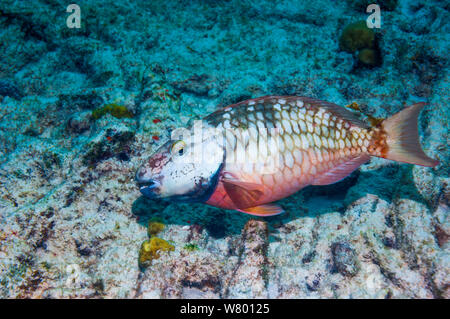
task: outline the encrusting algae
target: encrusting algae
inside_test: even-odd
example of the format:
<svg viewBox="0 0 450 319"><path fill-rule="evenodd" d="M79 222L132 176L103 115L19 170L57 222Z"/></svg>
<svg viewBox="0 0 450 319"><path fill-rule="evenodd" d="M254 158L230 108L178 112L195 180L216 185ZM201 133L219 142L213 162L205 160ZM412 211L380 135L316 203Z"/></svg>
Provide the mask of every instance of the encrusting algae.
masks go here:
<svg viewBox="0 0 450 319"><path fill-rule="evenodd" d="M157 259L160 258L160 252L165 251L174 251L174 246L170 244L166 241L157 237L153 237L148 240L143 242L140 249L139 254L139 265L141 268L145 268L151 265L153 259Z"/></svg>
<svg viewBox="0 0 450 319"><path fill-rule="evenodd" d="M111 103L96 109L92 111L92 117L95 121L99 119L108 113L117 118L133 118L134 114L124 106L113 103Z"/></svg>
<svg viewBox="0 0 450 319"><path fill-rule="evenodd" d="M186 244L183 248L186 250L190 251L194 251L199 250L199 249L198 245L190 243L191 244Z"/></svg>
<svg viewBox="0 0 450 319"><path fill-rule="evenodd" d="M140 249L139 254L139 265L141 269L144 269L151 265L152 261L156 259L160 258L160 252L165 251L174 251L174 246L168 243L166 240L156 237L156 235L162 231L166 226L161 222L153 219L148 222L148 234L150 239L143 242Z"/></svg>
<svg viewBox="0 0 450 319"><path fill-rule="evenodd" d="M150 220L148 224L148 233L149 237L151 237L155 236L165 228L165 225L161 222L153 220Z"/></svg>
<svg viewBox="0 0 450 319"><path fill-rule="evenodd" d="M373 30L368 28L365 21L357 21L346 26L343 31L340 37L339 42L340 48L345 51L352 53L365 48L373 48L375 44L375 34Z"/></svg>
<svg viewBox="0 0 450 319"><path fill-rule="evenodd" d="M374 66L377 62L377 58L376 53L374 50L365 48L366 49L362 49L358 54L358 60L366 65Z"/></svg>
<svg viewBox="0 0 450 319"><path fill-rule="evenodd" d="M366 21L362 20L350 24L345 27L339 39L339 45L341 50L354 54L354 55L358 62L365 66L372 67L378 66L381 62L381 55L379 50L376 36L374 30L367 27Z"/></svg>

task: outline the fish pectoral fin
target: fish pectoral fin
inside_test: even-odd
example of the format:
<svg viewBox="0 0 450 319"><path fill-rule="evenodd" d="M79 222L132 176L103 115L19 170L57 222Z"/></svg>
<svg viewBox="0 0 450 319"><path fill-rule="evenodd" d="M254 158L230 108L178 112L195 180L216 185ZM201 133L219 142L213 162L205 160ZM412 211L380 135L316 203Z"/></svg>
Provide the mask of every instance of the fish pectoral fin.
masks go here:
<svg viewBox="0 0 450 319"><path fill-rule="evenodd" d="M227 193L230 198L237 207L248 207L253 206L255 202L259 200L263 194L263 189L262 185L234 180L225 178L221 180Z"/></svg>
<svg viewBox="0 0 450 319"><path fill-rule="evenodd" d="M257 190L262 192L263 190L263 186L260 184L242 181L232 178L222 178L222 182L227 184L230 185L234 185L247 190Z"/></svg>
<svg viewBox="0 0 450 319"><path fill-rule="evenodd" d="M251 206L260 199L263 194L263 186L259 184L245 182L232 179L226 179L226 178L222 180L225 189L228 195L237 207L247 207L245 208L238 208L237 210L244 213L257 216L262 216L264 217L276 215L283 213L284 211L279 205L273 204L268 204L257 206Z"/></svg>
<svg viewBox="0 0 450 319"><path fill-rule="evenodd" d="M274 204L266 204L264 205L257 206L253 207L249 207L244 209L236 209L239 211L247 214L264 217L272 216L284 213L284 212L283 208L278 205Z"/></svg>

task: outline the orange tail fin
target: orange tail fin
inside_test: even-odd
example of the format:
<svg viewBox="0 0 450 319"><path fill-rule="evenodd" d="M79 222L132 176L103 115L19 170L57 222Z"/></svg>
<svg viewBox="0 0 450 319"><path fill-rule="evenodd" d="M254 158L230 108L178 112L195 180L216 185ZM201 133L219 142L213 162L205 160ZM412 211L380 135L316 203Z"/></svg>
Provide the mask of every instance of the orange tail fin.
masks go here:
<svg viewBox="0 0 450 319"><path fill-rule="evenodd" d="M418 130L418 117L420 112L426 103L421 102L412 105L406 108L381 122L380 126L381 130L378 134L374 132L375 142L374 149L375 151L373 155L396 161L431 167L438 165L439 161L432 159L425 154L420 146Z"/></svg>

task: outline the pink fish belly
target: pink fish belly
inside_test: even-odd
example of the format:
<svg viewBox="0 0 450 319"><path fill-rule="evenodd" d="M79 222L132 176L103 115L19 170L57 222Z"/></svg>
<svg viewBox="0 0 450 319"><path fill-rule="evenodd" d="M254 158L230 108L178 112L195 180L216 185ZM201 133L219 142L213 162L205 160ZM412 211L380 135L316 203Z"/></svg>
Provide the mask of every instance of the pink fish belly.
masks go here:
<svg viewBox="0 0 450 319"><path fill-rule="evenodd" d="M284 159L284 165L271 174L245 173L236 165L227 171L234 175L238 180L261 185L263 189L263 195L256 201L251 206L256 206L280 200L293 194L301 189L318 181L318 185L323 185L336 182L348 175L370 157L364 157L364 161L358 162L349 168L345 166L350 160L359 156L360 152L355 148L346 148L341 150L323 150L315 151L314 149L302 150L298 150L292 154L284 157L294 158L288 164ZM228 209L237 209L243 207L237 207L228 195L222 183L220 181L215 191L206 203L213 206ZM339 176L329 173L341 169ZM223 169L227 170L227 166Z"/></svg>

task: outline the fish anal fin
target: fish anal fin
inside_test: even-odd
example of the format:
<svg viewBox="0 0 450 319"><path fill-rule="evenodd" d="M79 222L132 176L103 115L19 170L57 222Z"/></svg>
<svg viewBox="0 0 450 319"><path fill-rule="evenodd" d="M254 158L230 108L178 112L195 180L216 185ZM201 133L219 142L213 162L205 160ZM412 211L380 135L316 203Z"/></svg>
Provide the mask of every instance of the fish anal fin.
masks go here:
<svg viewBox="0 0 450 319"><path fill-rule="evenodd" d="M224 178L222 182L227 193L230 198L237 207L251 207L260 199L263 194L263 189L262 185Z"/></svg>
<svg viewBox="0 0 450 319"><path fill-rule="evenodd" d="M263 205L251 207L250 207L243 209L238 209L238 211L248 214L256 216L265 217L272 216L280 214L281 214L285 211L278 205L274 204L267 204Z"/></svg>
<svg viewBox="0 0 450 319"><path fill-rule="evenodd" d="M312 183L312 185L326 185L335 183L343 179L349 175L360 166L365 163L370 159L370 155L364 154L357 157L352 158L329 170L321 174L320 176L316 177Z"/></svg>

